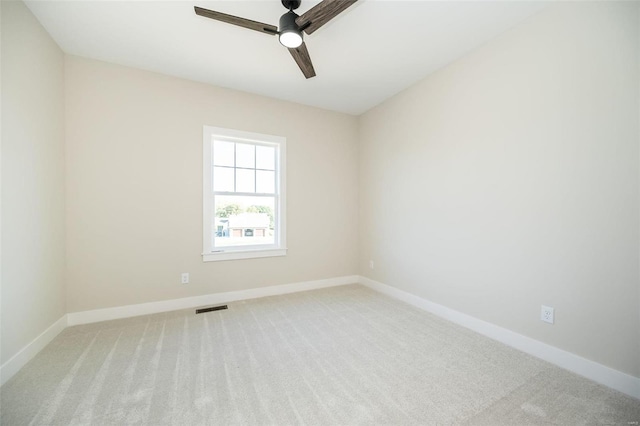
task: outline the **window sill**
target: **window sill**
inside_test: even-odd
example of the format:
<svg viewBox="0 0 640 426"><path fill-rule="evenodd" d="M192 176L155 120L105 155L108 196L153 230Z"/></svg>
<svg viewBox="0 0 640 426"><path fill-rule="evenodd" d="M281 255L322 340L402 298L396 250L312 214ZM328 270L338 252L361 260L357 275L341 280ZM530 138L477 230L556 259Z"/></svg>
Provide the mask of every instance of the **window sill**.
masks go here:
<svg viewBox="0 0 640 426"><path fill-rule="evenodd" d="M203 262L219 261L234 260L247 259L282 256L286 256L287 249L264 249L256 250L234 251L230 251L210 253L202 253Z"/></svg>

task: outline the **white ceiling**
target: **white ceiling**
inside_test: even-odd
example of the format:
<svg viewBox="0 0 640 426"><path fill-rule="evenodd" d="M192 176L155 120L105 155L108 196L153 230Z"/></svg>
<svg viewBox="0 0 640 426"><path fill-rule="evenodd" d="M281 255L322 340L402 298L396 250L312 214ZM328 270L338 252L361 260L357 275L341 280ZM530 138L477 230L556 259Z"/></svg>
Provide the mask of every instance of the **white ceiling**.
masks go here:
<svg viewBox="0 0 640 426"><path fill-rule="evenodd" d="M110 62L346 113L360 114L515 25L544 7L544 2L514 1L429 1L361 0L305 40L318 76L307 81L288 52L275 37L194 15L194 5L275 25L285 10L279 0L245 1L149 1L27 0L26 4L66 53ZM320 1L304 0L296 13L301 14Z"/></svg>

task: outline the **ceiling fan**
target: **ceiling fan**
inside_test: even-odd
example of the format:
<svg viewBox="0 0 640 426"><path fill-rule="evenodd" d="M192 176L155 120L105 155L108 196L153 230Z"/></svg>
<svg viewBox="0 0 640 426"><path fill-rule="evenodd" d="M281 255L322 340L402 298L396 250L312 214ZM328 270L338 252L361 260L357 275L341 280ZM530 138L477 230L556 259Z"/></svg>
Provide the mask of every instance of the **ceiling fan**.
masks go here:
<svg viewBox="0 0 640 426"><path fill-rule="evenodd" d="M303 14L298 16L294 11L301 5L301 0L281 0L281 4L290 11L281 16L279 22L279 28L275 26L194 6L195 14L213 19L272 35L278 35L281 44L287 47L293 58L307 79L315 76L316 74L303 38L303 31L307 34L311 34L356 2L358 0L324 0Z"/></svg>

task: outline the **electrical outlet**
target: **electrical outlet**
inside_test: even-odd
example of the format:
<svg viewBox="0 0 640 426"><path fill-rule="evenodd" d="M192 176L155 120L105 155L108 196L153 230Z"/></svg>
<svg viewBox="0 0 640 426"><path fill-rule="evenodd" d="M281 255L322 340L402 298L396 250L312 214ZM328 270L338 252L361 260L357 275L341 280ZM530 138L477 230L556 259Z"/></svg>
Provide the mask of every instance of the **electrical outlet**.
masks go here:
<svg viewBox="0 0 640 426"><path fill-rule="evenodd" d="M374 262L375 261L371 260L369 262L369 268L373 270L374 268Z"/></svg>
<svg viewBox="0 0 640 426"><path fill-rule="evenodd" d="M189 282L189 273L182 273L181 276L181 283L184 284L188 284Z"/></svg>
<svg viewBox="0 0 640 426"><path fill-rule="evenodd" d="M545 322L552 324L554 323L554 309L555 308L543 305L541 307L541 315L540 319Z"/></svg>

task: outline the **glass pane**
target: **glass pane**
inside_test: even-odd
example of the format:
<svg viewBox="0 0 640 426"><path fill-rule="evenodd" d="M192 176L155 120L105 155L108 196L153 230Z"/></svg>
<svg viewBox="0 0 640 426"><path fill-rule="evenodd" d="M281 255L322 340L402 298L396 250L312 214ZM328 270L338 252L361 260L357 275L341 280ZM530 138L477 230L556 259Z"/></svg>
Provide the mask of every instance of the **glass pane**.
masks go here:
<svg viewBox="0 0 640 426"><path fill-rule="evenodd" d="M255 192L255 170L236 169L236 192Z"/></svg>
<svg viewBox="0 0 640 426"><path fill-rule="evenodd" d="M215 221L212 228L215 248L228 247L263 245L275 245L275 197L229 196L216 196L214 201Z"/></svg>
<svg viewBox="0 0 640 426"><path fill-rule="evenodd" d="M236 143L236 167L251 168L255 168L255 146L246 144Z"/></svg>
<svg viewBox="0 0 640 426"><path fill-rule="evenodd" d="M234 192L234 169L226 167L219 167L215 166L213 169L213 185L214 191Z"/></svg>
<svg viewBox="0 0 640 426"><path fill-rule="evenodd" d="M263 171L259 170L256 171L257 175L256 186L256 192L261 193L267 193L271 194L275 193L275 172L271 171Z"/></svg>
<svg viewBox="0 0 640 426"><path fill-rule="evenodd" d="M260 169L275 170L275 147L260 146L256 146L256 168Z"/></svg>
<svg viewBox="0 0 640 426"><path fill-rule="evenodd" d="M230 142L215 140L213 146L213 164L220 166L234 166L234 143Z"/></svg>

